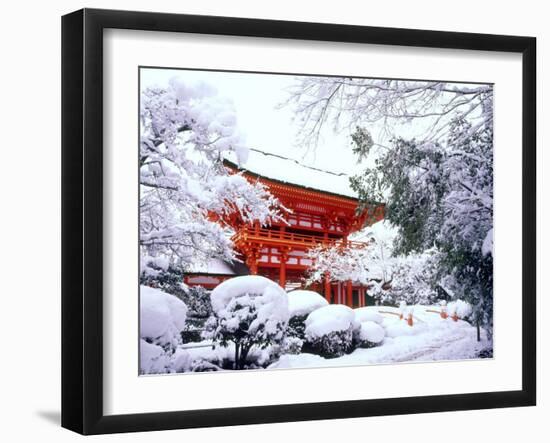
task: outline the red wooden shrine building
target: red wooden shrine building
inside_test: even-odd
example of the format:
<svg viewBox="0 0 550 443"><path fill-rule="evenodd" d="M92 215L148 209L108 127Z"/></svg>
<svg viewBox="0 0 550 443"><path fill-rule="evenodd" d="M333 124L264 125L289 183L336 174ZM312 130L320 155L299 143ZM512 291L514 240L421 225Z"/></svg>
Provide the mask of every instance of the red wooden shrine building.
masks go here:
<svg viewBox="0 0 550 443"><path fill-rule="evenodd" d="M291 166L289 161L284 162L280 159L268 159L269 172L264 174L248 169L241 169L236 164L226 161L226 167L234 172L241 172L250 181L259 181L290 211L284 214L285 222L277 222L268 227L246 224L235 217L227 219L236 232L233 238L234 246L246 268L240 264L232 265L225 263L213 262L206 268L185 276L184 282L189 285L200 285L211 289L226 279L237 275L258 274L276 281L287 290L303 287L306 273L312 262L307 255L308 249L322 245L331 246L336 245L347 248L364 247L368 244L349 240L349 236L366 225L382 220L384 212L383 204L373 205L367 210L358 212L358 201L349 189L347 177L336 177L322 171L297 171L292 182L270 177L277 172L288 172L289 168L298 168L295 164ZM311 289L323 294L330 303L345 304L352 307L364 306L372 303L365 286L353 281L332 281L327 274L323 283L314 285ZM342 189L342 194L307 186L308 179L324 189ZM341 186L334 186L336 178Z"/></svg>

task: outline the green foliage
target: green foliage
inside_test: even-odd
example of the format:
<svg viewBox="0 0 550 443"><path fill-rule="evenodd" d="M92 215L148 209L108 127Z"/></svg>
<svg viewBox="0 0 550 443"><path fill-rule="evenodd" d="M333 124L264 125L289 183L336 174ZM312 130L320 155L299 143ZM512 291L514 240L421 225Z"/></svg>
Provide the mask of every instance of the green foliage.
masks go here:
<svg viewBox="0 0 550 443"><path fill-rule="evenodd" d="M291 337L295 337L302 340L305 339L305 322L307 315L297 316L291 317L288 323L287 330L287 336Z"/></svg>
<svg viewBox="0 0 550 443"><path fill-rule="evenodd" d="M302 350L304 352L314 353L326 358L334 358L339 357L353 350L353 327L350 326L347 330L339 331L335 331L319 336L307 337Z"/></svg>
<svg viewBox="0 0 550 443"><path fill-rule="evenodd" d="M473 318L476 323L485 327L490 336L492 332L493 268L492 254L483 250L483 245L492 228L493 216L493 175L492 126L489 118L484 126L473 128L465 119L457 118L450 122L447 139L445 144L395 138L388 148L372 153L373 143L365 134L366 130L358 128L353 139L355 152L362 156L375 155L374 166L366 169L363 174L351 178L351 185L363 203L381 200L386 202L386 219L399 228L394 247L394 255L421 253L434 247L442 253L435 273L429 272L434 283L444 278L453 283L450 289L456 298L463 298L473 306Z"/></svg>

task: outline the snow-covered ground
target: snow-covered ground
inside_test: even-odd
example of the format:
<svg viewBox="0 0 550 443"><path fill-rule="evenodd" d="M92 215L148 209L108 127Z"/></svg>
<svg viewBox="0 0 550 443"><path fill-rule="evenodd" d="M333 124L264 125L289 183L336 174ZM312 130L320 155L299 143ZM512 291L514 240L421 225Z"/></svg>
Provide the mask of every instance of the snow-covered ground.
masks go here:
<svg viewBox="0 0 550 443"><path fill-rule="evenodd" d="M270 369L283 368L330 367L338 366L379 364L424 361L458 360L475 358L480 352L490 346L482 332L482 342L477 342L476 328L461 319L455 322L451 318L444 319L429 310L439 310L439 307L432 307L416 305L414 310L412 327L407 324L406 320L399 320L399 309L390 307L369 307L360 309L377 312L382 315L383 319L382 325L386 332L386 336L380 346L367 349L360 348L347 355L338 358L326 359L317 355L304 353L296 355L282 355L280 359L269 366Z"/></svg>
<svg viewBox="0 0 550 443"><path fill-rule="evenodd" d="M417 305L406 309L413 309L413 326L408 326L406 319L399 319L399 308L380 306L367 307L356 309L356 321L361 322L375 323L372 319L378 320L386 335L378 346L366 349L358 348L351 353L338 358L325 358L311 353L285 354L267 368L272 369L352 366L399 363L473 359L477 357L481 351L490 348L491 344L487 340L482 329L482 340L478 343L476 328L462 320L454 321L450 318L442 319L438 313L432 312L441 310L439 306L427 306ZM230 344L227 348L221 347L212 348L212 342L204 341L200 343L187 343L181 347L185 348L194 360L214 361L232 357L235 348ZM260 363L269 359L269 350L254 349L252 353L258 355Z"/></svg>
<svg viewBox="0 0 550 443"><path fill-rule="evenodd" d="M163 291L145 286L141 286L141 311L140 370L142 374L237 369L272 369L353 366L424 361L460 360L478 358L481 352L490 356L492 343L487 338L484 330L480 331L482 340L478 342L476 328L460 318L471 314L471 305L460 300L435 306L417 305L407 306L403 301L399 307L372 306L353 309L344 305L329 305L324 298L315 292L300 290L287 293L273 281L259 276L243 276L228 280L216 287L210 298L217 321L207 326L201 342L183 342L180 332L184 328L189 309L180 299ZM442 309L448 314L446 318L441 317Z"/></svg>

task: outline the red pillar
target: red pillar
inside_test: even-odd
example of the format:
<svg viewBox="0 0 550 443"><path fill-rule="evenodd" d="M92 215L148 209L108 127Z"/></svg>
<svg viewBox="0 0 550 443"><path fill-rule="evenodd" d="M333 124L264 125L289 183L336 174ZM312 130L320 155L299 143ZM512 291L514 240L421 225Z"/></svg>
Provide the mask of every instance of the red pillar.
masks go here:
<svg viewBox="0 0 550 443"><path fill-rule="evenodd" d="M287 253L285 252L281 252L280 257L280 266L279 281L279 285L284 289L286 285L286 267Z"/></svg>
<svg viewBox="0 0 550 443"><path fill-rule="evenodd" d="M253 275L257 275L258 271L258 255L256 251L252 250L253 251L247 251L247 257L246 262L250 270L250 274Z"/></svg>
<svg viewBox="0 0 550 443"><path fill-rule="evenodd" d="M324 286L325 298L330 304L331 302L331 287L330 280L328 272L327 274L325 274Z"/></svg>
<svg viewBox="0 0 550 443"><path fill-rule="evenodd" d="M349 307L353 307L352 287L352 283L349 279L347 282L347 303L346 303Z"/></svg>

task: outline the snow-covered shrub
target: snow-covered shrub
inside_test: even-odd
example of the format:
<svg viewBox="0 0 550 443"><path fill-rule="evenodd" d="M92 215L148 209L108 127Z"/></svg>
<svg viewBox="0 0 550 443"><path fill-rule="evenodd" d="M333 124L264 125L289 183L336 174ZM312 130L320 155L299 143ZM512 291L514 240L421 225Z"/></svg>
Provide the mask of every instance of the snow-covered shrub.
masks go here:
<svg viewBox="0 0 550 443"><path fill-rule="evenodd" d="M365 321L360 324L359 329L355 332L354 336L354 340L357 346L367 348L373 347L379 345L383 340L385 336L385 332L384 328L377 323L373 321Z"/></svg>
<svg viewBox="0 0 550 443"><path fill-rule="evenodd" d="M210 292L202 286L195 286L186 288L181 298L185 302L189 309L189 315L198 318L208 318L212 313L212 308L210 300Z"/></svg>
<svg viewBox="0 0 550 443"><path fill-rule="evenodd" d="M162 347L157 345L146 342L144 339L140 339L140 346L139 350L140 362L140 366L139 370L140 374L156 374L169 372L170 364L170 357Z"/></svg>
<svg viewBox="0 0 550 443"><path fill-rule="evenodd" d="M353 332L360 325L356 322L354 310L344 305L328 305L312 312L307 318L305 322L306 327L305 334L307 349L328 358L337 357L342 355L351 350L353 345Z"/></svg>
<svg viewBox="0 0 550 443"><path fill-rule="evenodd" d="M289 313L290 317L301 316L306 316L315 310L328 305L328 301L318 293L314 291L304 290L295 290L288 293Z"/></svg>
<svg viewBox="0 0 550 443"><path fill-rule="evenodd" d="M185 304L175 296L166 293L158 289L151 288L146 286L140 286L140 337L149 343L155 344L167 349L174 349L181 341L180 333L184 328L187 315L187 308Z"/></svg>
<svg viewBox="0 0 550 443"><path fill-rule="evenodd" d="M184 328L187 314L187 306L176 297L160 290L141 285L140 290L140 373L145 374L155 373L178 372L186 370L187 366L184 362L185 350L176 350L181 343L181 332Z"/></svg>
<svg viewBox="0 0 550 443"><path fill-rule="evenodd" d="M328 303L326 299L316 292L305 290L295 290L288 293L290 318L287 330L287 335L303 340L305 337L305 321L308 315L315 310L328 305Z"/></svg>
<svg viewBox="0 0 550 443"><path fill-rule="evenodd" d="M287 336L283 342L281 346L281 354L300 354L303 346L303 340L297 337Z"/></svg>
<svg viewBox="0 0 550 443"><path fill-rule="evenodd" d="M205 326L205 323L212 313L212 308L210 300L210 293L206 288L199 286L194 287L187 287L179 297L187 304L189 310L185 329L182 332L182 338L184 343L193 342L201 341L201 333Z"/></svg>
<svg viewBox="0 0 550 443"><path fill-rule="evenodd" d="M289 317L287 293L275 283L267 278L259 276L241 276L227 280L219 285L212 291L211 298L213 315L208 325L209 330L205 335L224 347L228 347L231 342L235 346L234 359L234 369L243 369L247 361L247 357L254 345L263 350L274 344L279 344L283 341Z"/></svg>
<svg viewBox="0 0 550 443"><path fill-rule="evenodd" d="M464 301L460 299L458 299L447 304L447 313L452 317L455 313L458 318L462 319L466 319L473 313L472 307L469 303Z"/></svg>
<svg viewBox="0 0 550 443"><path fill-rule="evenodd" d="M171 372L177 372L177 373L190 371L192 367L192 360L191 356L187 350L181 348L177 348L173 354L172 354L170 362L170 366Z"/></svg>

